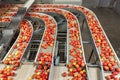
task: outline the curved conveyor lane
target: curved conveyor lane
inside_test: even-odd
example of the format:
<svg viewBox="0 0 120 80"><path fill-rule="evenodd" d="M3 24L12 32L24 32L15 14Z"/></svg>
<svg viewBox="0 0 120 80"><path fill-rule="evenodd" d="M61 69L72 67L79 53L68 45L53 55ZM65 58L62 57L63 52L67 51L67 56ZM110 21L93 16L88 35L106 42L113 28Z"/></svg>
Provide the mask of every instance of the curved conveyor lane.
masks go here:
<svg viewBox="0 0 120 80"><path fill-rule="evenodd" d="M15 76L15 71L19 68L20 64L20 61L23 55L25 50L26 50L26 48L28 45L31 39L33 31L33 28L31 24L28 20L23 20L20 25L20 31L19 35L13 45L8 52L3 60L3 64L6 66L1 70L0 71L0 76L1 74L0 79L6 80L5 79L9 80L7 79L13 79L11 78Z"/></svg>
<svg viewBox="0 0 120 80"><path fill-rule="evenodd" d="M27 13L26 16L28 16L43 19L41 20L45 21L46 27L45 26L45 31L42 38L41 43L39 47L35 61L36 65L35 72L32 76L31 78L29 74L29 78L30 77L29 79L34 78L35 79L40 79L44 80L42 79L48 80L49 74L51 71L50 72L51 65L55 64L53 62L53 60L54 54L56 42L57 30L57 24L55 20L50 16L42 13ZM41 76L44 75L46 76ZM45 67L42 67L43 66Z"/></svg>

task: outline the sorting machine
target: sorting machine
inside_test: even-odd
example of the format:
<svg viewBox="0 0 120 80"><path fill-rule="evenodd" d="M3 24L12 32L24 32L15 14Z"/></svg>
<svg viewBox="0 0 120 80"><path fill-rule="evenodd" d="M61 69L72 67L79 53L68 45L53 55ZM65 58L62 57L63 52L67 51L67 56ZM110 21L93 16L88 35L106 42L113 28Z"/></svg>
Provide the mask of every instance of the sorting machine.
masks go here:
<svg viewBox="0 0 120 80"><path fill-rule="evenodd" d="M120 78L120 62L112 46L96 16L92 11L82 6L63 4L33 4L35 0L30 0L24 4L0 4L0 10L4 12L0 12L0 28L1 26L0 35L0 62L1 60L0 67L0 80L119 80Z"/></svg>

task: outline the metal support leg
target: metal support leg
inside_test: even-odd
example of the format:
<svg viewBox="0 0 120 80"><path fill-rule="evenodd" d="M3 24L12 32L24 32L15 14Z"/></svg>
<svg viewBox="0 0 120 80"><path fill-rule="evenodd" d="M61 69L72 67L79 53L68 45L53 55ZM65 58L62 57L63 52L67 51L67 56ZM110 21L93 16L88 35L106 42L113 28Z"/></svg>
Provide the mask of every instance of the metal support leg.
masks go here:
<svg viewBox="0 0 120 80"><path fill-rule="evenodd" d="M93 48L91 52L90 54L91 54L88 60L88 64L89 63L92 57L94 50Z"/></svg>
<svg viewBox="0 0 120 80"><path fill-rule="evenodd" d="M84 18L82 22L81 33L83 32L83 31L85 20Z"/></svg>
<svg viewBox="0 0 120 80"><path fill-rule="evenodd" d="M97 57L94 63L94 64L98 62L97 61L100 59L98 58Z"/></svg>

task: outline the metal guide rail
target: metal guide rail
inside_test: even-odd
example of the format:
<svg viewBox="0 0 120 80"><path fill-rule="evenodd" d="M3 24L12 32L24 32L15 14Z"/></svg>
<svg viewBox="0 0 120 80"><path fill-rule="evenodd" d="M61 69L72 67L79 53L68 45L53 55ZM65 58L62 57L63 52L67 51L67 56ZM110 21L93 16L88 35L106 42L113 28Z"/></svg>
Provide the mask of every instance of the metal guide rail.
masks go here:
<svg viewBox="0 0 120 80"><path fill-rule="evenodd" d="M29 8L34 2L36 0L29 0L22 6L24 7L19 8L16 15L14 16L10 23L9 28L17 28L20 23L24 17L26 13Z"/></svg>
<svg viewBox="0 0 120 80"><path fill-rule="evenodd" d="M69 27L68 26L67 36L68 34L67 39L67 49L68 47L67 51L68 49L67 54L68 52L67 61L68 66L70 63L73 63L71 62L70 61L74 59L74 55L73 57L74 53L73 52L75 51L72 49L76 48L77 48L77 49L74 50L76 50L79 49L78 50L77 54L78 52L78 56L79 54L83 56L80 56L84 58L80 58L83 60L83 65L81 67L83 70L84 73L85 69L87 70L87 67L84 65L85 63L84 64L85 58L83 53L85 53L81 51L83 51L81 46L82 46L81 42L82 43L80 39L82 39L80 38L82 37L79 38L78 36L75 40L76 43L78 40L78 44L77 45L79 46L75 46L73 45L75 43L71 41L75 41L70 39L73 37L71 36L78 35L80 36L79 32L80 31L78 26L77 28L78 25L79 27L79 24L76 24L79 22L74 19L77 19L73 14L68 11L55 8L46 8L48 9L44 8L42 8L38 9L37 7L37 12L40 12L38 11L43 12L56 12L65 16L66 18L67 20L68 18L68 25ZM71 21L70 19L72 19L73 17L73 21L71 25L70 22L71 24L70 20ZM76 29L78 31L77 34L74 34L74 30L76 33ZM73 51L70 55L69 53L69 49L71 51ZM35 8L32 10L30 11L35 11L36 13L36 9ZM72 26L76 26L75 28L71 29ZM70 29L71 32L70 33L69 30ZM69 35L71 33L70 37ZM79 39L80 41L80 42L79 44ZM62 78L61 76L60 80ZM70 78L69 76L68 80ZM80 53L79 51L80 48ZM77 62L76 63L78 66ZM87 77L88 79L88 74ZM73 44L71 44L72 42ZM71 45L69 45L70 43ZM86 73L84 74L86 75ZM86 78L86 76L84 77Z"/></svg>
<svg viewBox="0 0 120 80"><path fill-rule="evenodd" d="M87 22L89 26L89 28L91 32L95 45L97 49L98 54L101 61L101 63L100 63L103 68L104 66L104 71L102 68L102 72L103 78L102 80L104 80L106 76L106 79L113 78L111 79L118 78L119 78L119 69L120 62L116 54L109 41L105 33L98 20L94 13L86 8L80 6L74 5L67 5L51 4L44 4L46 5L42 4L44 5L36 5L32 7L40 7L38 8L43 7L52 7L63 8L67 8L65 7L70 8L76 9L80 11L85 15ZM113 63L109 62L112 61L112 62L116 64L113 64L113 67L111 70L109 67L105 67L109 64L108 63L110 63L109 65ZM109 57L110 56L108 59L108 55L106 58L106 54L103 52L107 50L108 53L110 53ZM114 75L115 73L116 70L118 73L116 74L117 76ZM96 26L96 30L94 30L94 26ZM107 64L105 64L106 62L107 61ZM99 30L100 32L100 33L98 32ZM97 37L98 39L98 40L96 39ZM107 48L106 50L104 49ZM103 39L103 43L102 41Z"/></svg>
<svg viewBox="0 0 120 80"><path fill-rule="evenodd" d="M5 73L1 73L0 75L2 75L0 78L3 79L12 79L12 75L13 77L15 75L14 71L20 66L20 61L24 53L24 52L30 41L32 36L33 28L30 22L26 20L23 20L21 24L20 25L21 29L19 35L17 39L14 43L10 50L9 50L7 54L3 60L3 62L6 66L5 65L4 69L0 70L4 72L4 71L9 70L9 71L7 72L12 74L8 74L7 76L5 76L6 74Z"/></svg>
<svg viewBox="0 0 120 80"><path fill-rule="evenodd" d="M67 23L66 25L67 22L64 16L55 12L43 12L45 13L52 16L56 21L58 26L58 33L63 34L68 32L66 32L67 28L66 27ZM62 33L60 33L60 32L61 32Z"/></svg>

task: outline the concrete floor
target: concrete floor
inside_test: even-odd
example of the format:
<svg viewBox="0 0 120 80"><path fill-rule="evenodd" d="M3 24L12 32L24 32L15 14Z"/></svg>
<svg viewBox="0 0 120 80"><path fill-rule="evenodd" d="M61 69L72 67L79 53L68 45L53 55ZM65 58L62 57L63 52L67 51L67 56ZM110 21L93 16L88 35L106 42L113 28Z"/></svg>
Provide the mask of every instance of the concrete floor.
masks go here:
<svg viewBox="0 0 120 80"><path fill-rule="evenodd" d="M120 31L119 33L120 29L120 16L114 9L110 8L91 8L89 9L93 10L93 13L94 11L97 16L100 22L108 37L112 45L119 57L120 59Z"/></svg>

